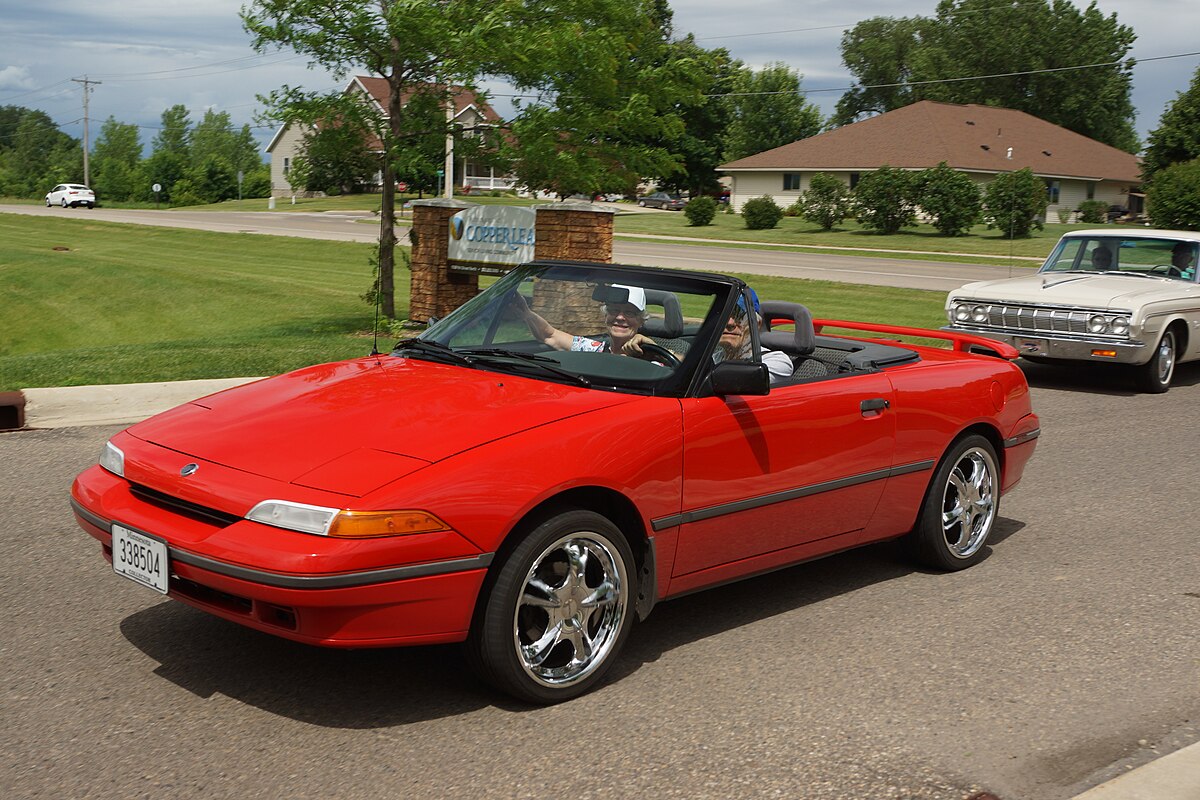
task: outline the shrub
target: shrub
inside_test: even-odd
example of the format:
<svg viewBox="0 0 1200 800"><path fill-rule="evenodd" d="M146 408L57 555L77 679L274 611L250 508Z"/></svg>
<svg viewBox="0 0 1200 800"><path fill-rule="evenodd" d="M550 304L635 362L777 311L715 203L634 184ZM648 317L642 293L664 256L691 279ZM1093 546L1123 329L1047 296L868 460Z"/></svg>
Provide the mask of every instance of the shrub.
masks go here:
<svg viewBox="0 0 1200 800"><path fill-rule="evenodd" d="M1107 214L1108 204L1099 200L1086 200L1080 204L1078 209L1079 215L1079 220L1084 223L1093 224L1103 223L1107 221Z"/></svg>
<svg viewBox="0 0 1200 800"><path fill-rule="evenodd" d="M851 207L849 189L840 179L826 173L817 173L812 176L809 189L805 191L795 205L799 210L799 215L827 231L840 222L850 213Z"/></svg>
<svg viewBox="0 0 1200 800"><path fill-rule="evenodd" d="M705 226L711 224L717 211L717 201L710 196L699 196L689 201L684 208L684 213L691 226Z"/></svg>
<svg viewBox="0 0 1200 800"><path fill-rule="evenodd" d="M1018 171L998 174L987 186L984 204L984 218L989 229L994 228L1001 230L1006 238L1026 238L1033 229L1042 230L1044 226L1041 218L1047 206L1046 184L1027 167Z"/></svg>
<svg viewBox="0 0 1200 800"><path fill-rule="evenodd" d="M802 216L803 208L800 200L799 199L783 209L783 215L786 217L798 217Z"/></svg>
<svg viewBox="0 0 1200 800"><path fill-rule="evenodd" d="M1149 217L1156 227L1189 230L1200 230L1200 158L1176 164L1156 172L1147 190L1147 204Z"/></svg>
<svg viewBox="0 0 1200 800"><path fill-rule="evenodd" d="M1070 209L1064 206L1060 206L1056 211L1059 223L1064 224L1068 223L1072 212Z"/></svg>
<svg viewBox="0 0 1200 800"><path fill-rule="evenodd" d="M918 174L915 181L915 197L919 198L919 204L924 213L931 217L933 226L944 236L959 236L967 234L982 218L981 193L974 181L965 174L949 167L944 161L936 167L927 169Z"/></svg>
<svg viewBox="0 0 1200 800"><path fill-rule="evenodd" d="M866 227L887 235L897 233L901 228L914 225L916 221L915 209L913 201L915 176L909 171L885 165L874 171L863 175L854 191L854 203L856 220Z"/></svg>
<svg viewBox="0 0 1200 800"><path fill-rule="evenodd" d="M741 213L744 219L746 228L753 230L771 229L776 227L783 215L782 209L767 195L747 201L743 206Z"/></svg>

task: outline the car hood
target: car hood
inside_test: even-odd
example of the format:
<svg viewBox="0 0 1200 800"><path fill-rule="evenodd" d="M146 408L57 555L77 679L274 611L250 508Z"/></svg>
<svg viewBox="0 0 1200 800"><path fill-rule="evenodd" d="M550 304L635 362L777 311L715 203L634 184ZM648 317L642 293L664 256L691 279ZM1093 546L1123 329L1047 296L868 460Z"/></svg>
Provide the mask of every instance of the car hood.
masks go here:
<svg viewBox="0 0 1200 800"><path fill-rule="evenodd" d="M486 371L403 358L383 357L322 365L236 387L183 405L133 426L127 432L140 439L203 460L285 482L358 494L363 481L356 474L367 470L383 480L366 481L377 485L473 447L565 418L636 400L637 396L595 390Z"/></svg>
<svg viewBox="0 0 1200 800"><path fill-rule="evenodd" d="M1134 275L1054 272L1001 280L979 282L968 284L950 293L950 299L972 299L1021 304L1133 309L1146 303L1194 292L1200 294L1196 284L1187 284L1170 278L1151 278Z"/></svg>

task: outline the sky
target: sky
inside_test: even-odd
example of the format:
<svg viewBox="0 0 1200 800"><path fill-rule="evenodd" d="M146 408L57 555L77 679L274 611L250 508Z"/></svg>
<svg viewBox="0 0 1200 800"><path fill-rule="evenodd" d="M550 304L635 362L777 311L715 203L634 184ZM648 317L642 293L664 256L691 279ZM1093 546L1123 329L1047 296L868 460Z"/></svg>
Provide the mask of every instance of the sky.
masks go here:
<svg viewBox="0 0 1200 800"><path fill-rule="evenodd" d="M256 54L237 14L245 0L56 0L52 3L0 0L0 106L13 105L45 111L68 135L83 139L84 79L91 81L88 101L89 141L94 141L105 118L139 126L146 148L158 130L163 111L176 104L186 105L194 123L209 109L228 113L236 128L249 123L264 147L276 129L255 118L262 108L256 98L284 85L325 92L346 85L321 68L309 68L306 59L288 50ZM782 61L802 75L801 87L826 116L852 81L840 58L840 36L861 20L873 17L933 16L938 0L673 0L676 34L693 33L703 47L726 47L734 57L755 68ZM1193 0L1096 0L1099 8L1133 29L1138 36L1130 55L1145 60L1134 69L1132 98L1137 114L1135 129L1143 141L1178 93L1186 90L1200 63L1195 31L1200 23L1200 4ZM493 91L493 104L502 116L511 110L504 85L484 85Z"/></svg>

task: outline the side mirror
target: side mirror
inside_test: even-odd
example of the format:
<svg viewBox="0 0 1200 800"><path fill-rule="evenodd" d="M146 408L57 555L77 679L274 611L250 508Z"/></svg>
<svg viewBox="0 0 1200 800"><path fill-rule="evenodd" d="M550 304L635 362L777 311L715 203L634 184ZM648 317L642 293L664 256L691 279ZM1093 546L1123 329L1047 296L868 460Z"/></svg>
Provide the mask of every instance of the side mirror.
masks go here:
<svg viewBox="0 0 1200 800"><path fill-rule="evenodd" d="M770 381L768 367L764 364L745 361L727 361L716 364L710 375L710 383L713 393L718 396L735 395L756 395L760 396L769 394Z"/></svg>

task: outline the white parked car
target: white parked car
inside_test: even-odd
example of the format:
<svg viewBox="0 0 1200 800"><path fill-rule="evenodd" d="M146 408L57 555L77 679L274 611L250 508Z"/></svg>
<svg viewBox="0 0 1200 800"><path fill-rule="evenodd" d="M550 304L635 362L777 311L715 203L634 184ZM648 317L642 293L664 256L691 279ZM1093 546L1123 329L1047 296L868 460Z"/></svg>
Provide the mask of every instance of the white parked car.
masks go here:
<svg viewBox="0 0 1200 800"><path fill-rule="evenodd" d="M60 205L64 208L69 207L84 206L91 208L95 206L95 196L92 190L85 185L77 184L58 184L45 197L46 206Z"/></svg>
<svg viewBox="0 0 1200 800"><path fill-rule="evenodd" d="M1166 392L1178 362L1200 359L1200 285L1197 281L1197 261L1200 256L1200 232L1112 228L1075 231L1064 235L1036 275L972 283L950 293L945 307L950 323L943 330L977 334L1012 344L1027 359L1038 362L1075 361L1109 362L1134 365L1140 387L1147 392Z"/></svg>

